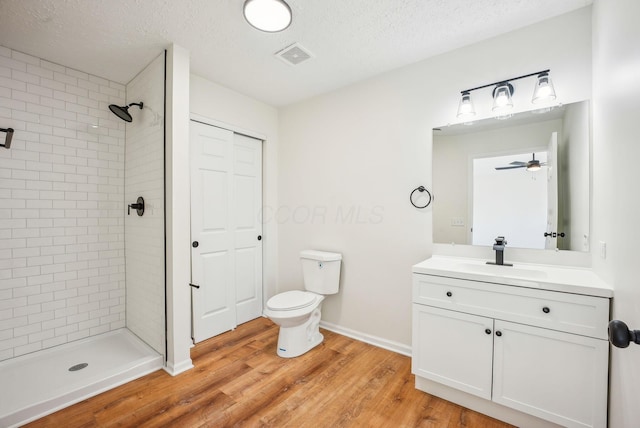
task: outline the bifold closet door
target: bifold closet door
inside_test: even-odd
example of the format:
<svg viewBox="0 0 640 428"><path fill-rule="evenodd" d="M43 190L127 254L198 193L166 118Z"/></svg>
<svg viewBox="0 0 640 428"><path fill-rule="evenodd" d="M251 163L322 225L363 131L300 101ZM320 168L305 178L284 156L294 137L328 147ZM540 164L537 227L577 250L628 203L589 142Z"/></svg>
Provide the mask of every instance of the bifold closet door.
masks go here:
<svg viewBox="0 0 640 428"><path fill-rule="evenodd" d="M240 135L224 129L192 121L190 132L191 160L191 255L193 334L194 341L198 342L234 328L239 324L262 315L262 251L260 210L261 206L261 141Z"/></svg>

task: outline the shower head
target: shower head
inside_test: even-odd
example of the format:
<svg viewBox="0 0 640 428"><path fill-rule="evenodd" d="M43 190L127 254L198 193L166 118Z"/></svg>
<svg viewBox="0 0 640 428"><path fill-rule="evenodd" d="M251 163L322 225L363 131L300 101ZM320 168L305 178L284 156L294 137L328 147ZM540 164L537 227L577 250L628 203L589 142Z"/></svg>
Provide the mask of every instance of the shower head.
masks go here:
<svg viewBox="0 0 640 428"><path fill-rule="evenodd" d="M132 122L132 117L128 111L129 107L134 106L138 106L141 110L143 107L143 102L138 103L132 103L128 105L123 106L119 106L114 104L109 105L109 109L117 116L121 119L127 122Z"/></svg>

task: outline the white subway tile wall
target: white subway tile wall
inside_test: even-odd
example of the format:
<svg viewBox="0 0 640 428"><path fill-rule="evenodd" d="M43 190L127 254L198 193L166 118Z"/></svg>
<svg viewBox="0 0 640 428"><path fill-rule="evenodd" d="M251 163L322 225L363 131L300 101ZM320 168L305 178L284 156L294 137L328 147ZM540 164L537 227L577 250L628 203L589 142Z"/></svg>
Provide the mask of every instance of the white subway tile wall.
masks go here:
<svg viewBox="0 0 640 428"><path fill-rule="evenodd" d="M165 354L164 229L164 54L157 58L132 80L126 87L128 103L144 101L144 108L140 110L134 106L129 110L133 117L133 122L127 125L125 176L125 200L127 204L135 203L139 195L145 199L145 212L141 218L133 209L125 220L126 274L126 312L127 328L143 340L160 354Z"/></svg>
<svg viewBox="0 0 640 428"><path fill-rule="evenodd" d="M125 86L0 46L0 128L15 128L11 149L0 148L0 361L125 326L124 185L125 125L108 110L109 103L124 104Z"/></svg>

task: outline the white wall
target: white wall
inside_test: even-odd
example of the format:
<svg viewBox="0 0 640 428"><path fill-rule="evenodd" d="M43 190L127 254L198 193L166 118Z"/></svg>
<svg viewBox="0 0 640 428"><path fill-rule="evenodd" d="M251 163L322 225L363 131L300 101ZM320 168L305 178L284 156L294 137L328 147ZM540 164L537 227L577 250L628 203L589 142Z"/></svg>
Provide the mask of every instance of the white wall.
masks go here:
<svg viewBox="0 0 640 428"><path fill-rule="evenodd" d="M564 164L559 170L565 172L565 176L559 178L561 185L559 191L559 218L564 220L564 224L559 225L558 230L568 232L568 246L561 249L570 249L589 252L590 226L590 216L582 213L590 213L590 191L591 187L590 172L592 168L591 155L591 131L590 126L583 126L590 123L590 103L579 103L566 106L566 111L559 143L559 161Z"/></svg>
<svg viewBox="0 0 640 428"><path fill-rule="evenodd" d="M640 29L636 21L640 14L640 3L636 0L596 0L594 5L593 28L594 61L593 144L594 189L593 196L593 264L599 273L610 280L614 286L613 319L621 319L634 329L640 329L640 284L638 273L640 230L638 223L640 204L637 191L640 175L637 165L640 154L640 147L638 143L640 106L637 101L640 96ZM627 349L612 348L611 353L609 427L622 428L638 426L638 406L640 394L640 346L631 344ZM606 242L607 254L605 259L600 258L599 241Z"/></svg>
<svg viewBox="0 0 640 428"><path fill-rule="evenodd" d="M265 300L276 293L277 285L277 266L278 248L277 223L271 220L269 215L271 208L277 206L278 142L278 114L277 109L200 77L192 74L190 88L190 112L211 119L223 127L239 132L244 131L252 136L264 138L263 149L263 205L265 215L263 233L263 272L264 282L263 286Z"/></svg>
<svg viewBox="0 0 640 428"><path fill-rule="evenodd" d="M167 354L166 372L176 375L193 367L190 356L191 338L191 322L190 279L190 213L187 208L190 204L189 161L189 81L190 59L189 52L180 46L173 44L167 48L166 89L166 145L165 149L166 199L166 266L167 270L166 292Z"/></svg>
<svg viewBox="0 0 640 428"><path fill-rule="evenodd" d="M15 131L11 149L0 148L0 360L9 358L123 327L125 323L124 222L124 123L107 110L110 103L124 104L125 88L119 84L5 48L0 46L0 127L13 127Z"/></svg>
<svg viewBox="0 0 640 428"><path fill-rule="evenodd" d="M135 203L139 195L145 200L144 216L138 216L134 209L125 218L126 282L126 324L129 329L159 353L165 355L165 294L164 227L164 69L165 54L163 53L126 85L127 103L143 102L144 106L141 111L136 105L128 109L134 120L126 125L125 178L124 200L126 205Z"/></svg>
<svg viewBox="0 0 640 428"><path fill-rule="evenodd" d="M431 131L433 127L454 122L460 90L547 68L551 70L560 102L567 103L591 98L591 10L586 8L581 10L415 64L282 109L280 116L280 140L278 158L279 291L303 287L298 255L300 250L311 248L340 252L344 254L340 293L326 299L323 308L323 320L356 331L407 345L411 342L411 266L431 255L431 209L417 210L408 201L410 191L420 185L431 188ZM514 99L518 111L531 109L530 99L533 89L533 79L517 83ZM481 117L490 115L490 90L477 92L476 110Z"/></svg>

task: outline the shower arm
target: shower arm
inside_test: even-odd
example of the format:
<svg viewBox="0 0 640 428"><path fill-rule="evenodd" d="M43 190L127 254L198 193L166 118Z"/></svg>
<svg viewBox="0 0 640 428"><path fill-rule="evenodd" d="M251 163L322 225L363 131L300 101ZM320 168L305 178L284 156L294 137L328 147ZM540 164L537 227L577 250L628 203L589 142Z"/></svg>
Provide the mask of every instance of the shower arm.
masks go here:
<svg viewBox="0 0 640 428"><path fill-rule="evenodd" d="M7 149L9 149L11 145L12 137L13 137L14 129L10 128L0 128L0 132L5 132L6 134L5 140L4 144L0 144L0 147L4 147Z"/></svg>

